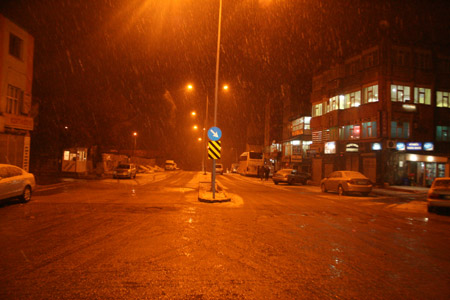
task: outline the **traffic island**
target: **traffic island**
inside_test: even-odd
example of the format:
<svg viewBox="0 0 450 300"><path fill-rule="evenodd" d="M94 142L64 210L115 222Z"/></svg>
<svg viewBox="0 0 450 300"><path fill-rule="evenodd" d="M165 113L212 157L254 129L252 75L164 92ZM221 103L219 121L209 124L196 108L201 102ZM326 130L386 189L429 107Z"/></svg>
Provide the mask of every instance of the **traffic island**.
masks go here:
<svg viewBox="0 0 450 300"><path fill-rule="evenodd" d="M216 189L214 197L213 198L212 187L211 182L207 181L202 181L204 182L199 182L198 196L198 200L202 202L212 203L229 202L231 201L231 197L228 196L220 185L216 182Z"/></svg>

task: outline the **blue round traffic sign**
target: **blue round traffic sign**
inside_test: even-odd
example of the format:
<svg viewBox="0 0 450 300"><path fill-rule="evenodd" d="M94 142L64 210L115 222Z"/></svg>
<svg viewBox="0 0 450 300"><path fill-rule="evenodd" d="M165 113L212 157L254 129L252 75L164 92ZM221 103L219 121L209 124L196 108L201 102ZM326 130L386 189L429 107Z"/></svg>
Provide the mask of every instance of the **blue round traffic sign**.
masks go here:
<svg viewBox="0 0 450 300"><path fill-rule="evenodd" d="M208 138L212 141L217 141L221 139L222 134L221 130L217 127L212 127L208 129Z"/></svg>

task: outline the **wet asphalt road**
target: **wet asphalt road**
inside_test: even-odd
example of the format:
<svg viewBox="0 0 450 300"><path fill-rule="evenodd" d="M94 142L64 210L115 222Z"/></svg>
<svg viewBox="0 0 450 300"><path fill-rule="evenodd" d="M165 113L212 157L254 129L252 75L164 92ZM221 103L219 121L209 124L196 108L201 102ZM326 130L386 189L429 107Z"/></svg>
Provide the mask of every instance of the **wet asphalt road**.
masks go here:
<svg viewBox="0 0 450 300"><path fill-rule="evenodd" d="M450 298L450 216L427 213L424 201L397 200L383 197L339 196L335 194L321 194L318 187L304 186L284 186L231 174L217 177L227 191L233 193L231 203L202 203L197 200L198 173L179 171L154 180L139 174L136 180L77 181L51 189L43 189L35 193L31 202L26 204L9 203L0 206L0 299L446 299Z"/></svg>

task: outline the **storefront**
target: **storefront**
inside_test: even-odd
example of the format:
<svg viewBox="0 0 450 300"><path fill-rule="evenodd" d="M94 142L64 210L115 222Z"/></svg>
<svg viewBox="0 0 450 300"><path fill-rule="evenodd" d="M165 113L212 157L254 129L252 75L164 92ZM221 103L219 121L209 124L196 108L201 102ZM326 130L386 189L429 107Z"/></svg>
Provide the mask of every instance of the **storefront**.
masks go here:
<svg viewBox="0 0 450 300"><path fill-rule="evenodd" d="M407 178L410 185L425 186L431 186L433 180L437 177L445 177L447 172L446 171L448 160L446 157L442 157L434 156L411 154L407 153L405 156L405 160L404 162L406 171L408 175Z"/></svg>

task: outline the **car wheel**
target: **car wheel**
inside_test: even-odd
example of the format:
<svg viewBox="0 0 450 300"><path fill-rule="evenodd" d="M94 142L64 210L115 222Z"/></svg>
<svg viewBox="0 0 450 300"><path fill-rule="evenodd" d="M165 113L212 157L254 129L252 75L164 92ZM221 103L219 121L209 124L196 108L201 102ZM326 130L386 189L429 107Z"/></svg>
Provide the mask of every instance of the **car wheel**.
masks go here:
<svg viewBox="0 0 450 300"><path fill-rule="evenodd" d="M278 185L278 181L274 181L274 184L277 185Z"/></svg>
<svg viewBox="0 0 450 300"><path fill-rule="evenodd" d="M340 196L345 194L345 192L341 184L340 186L339 184L338 189L338 193Z"/></svg>
<svg viewBox="0 0 450 300"><path fill-rule="evenodd" d="M288 180L288 185L293 185L293 180Z"/></svg>
<svg viewBox="0 0 450 300"><path fill-rule="evenodd" d="M326 194L327 190L324 183L322 183L321 186L321 190L324 194L325 192Z"/></svg>
<svg viewBox="0 0 450 300"><path fill-rule="evenodd" d="M435 211L435 207L431 206L429 206L428 205L427 210L429 213L434 213Z"/></svg>
<svg viewBox="0 0 450 300"><path fill-rule="evenodd" d="M29 202L31 199L31 188L30 186L26 186L23 191L22 196L19 198L23 201L21 202Z"/></svg>

